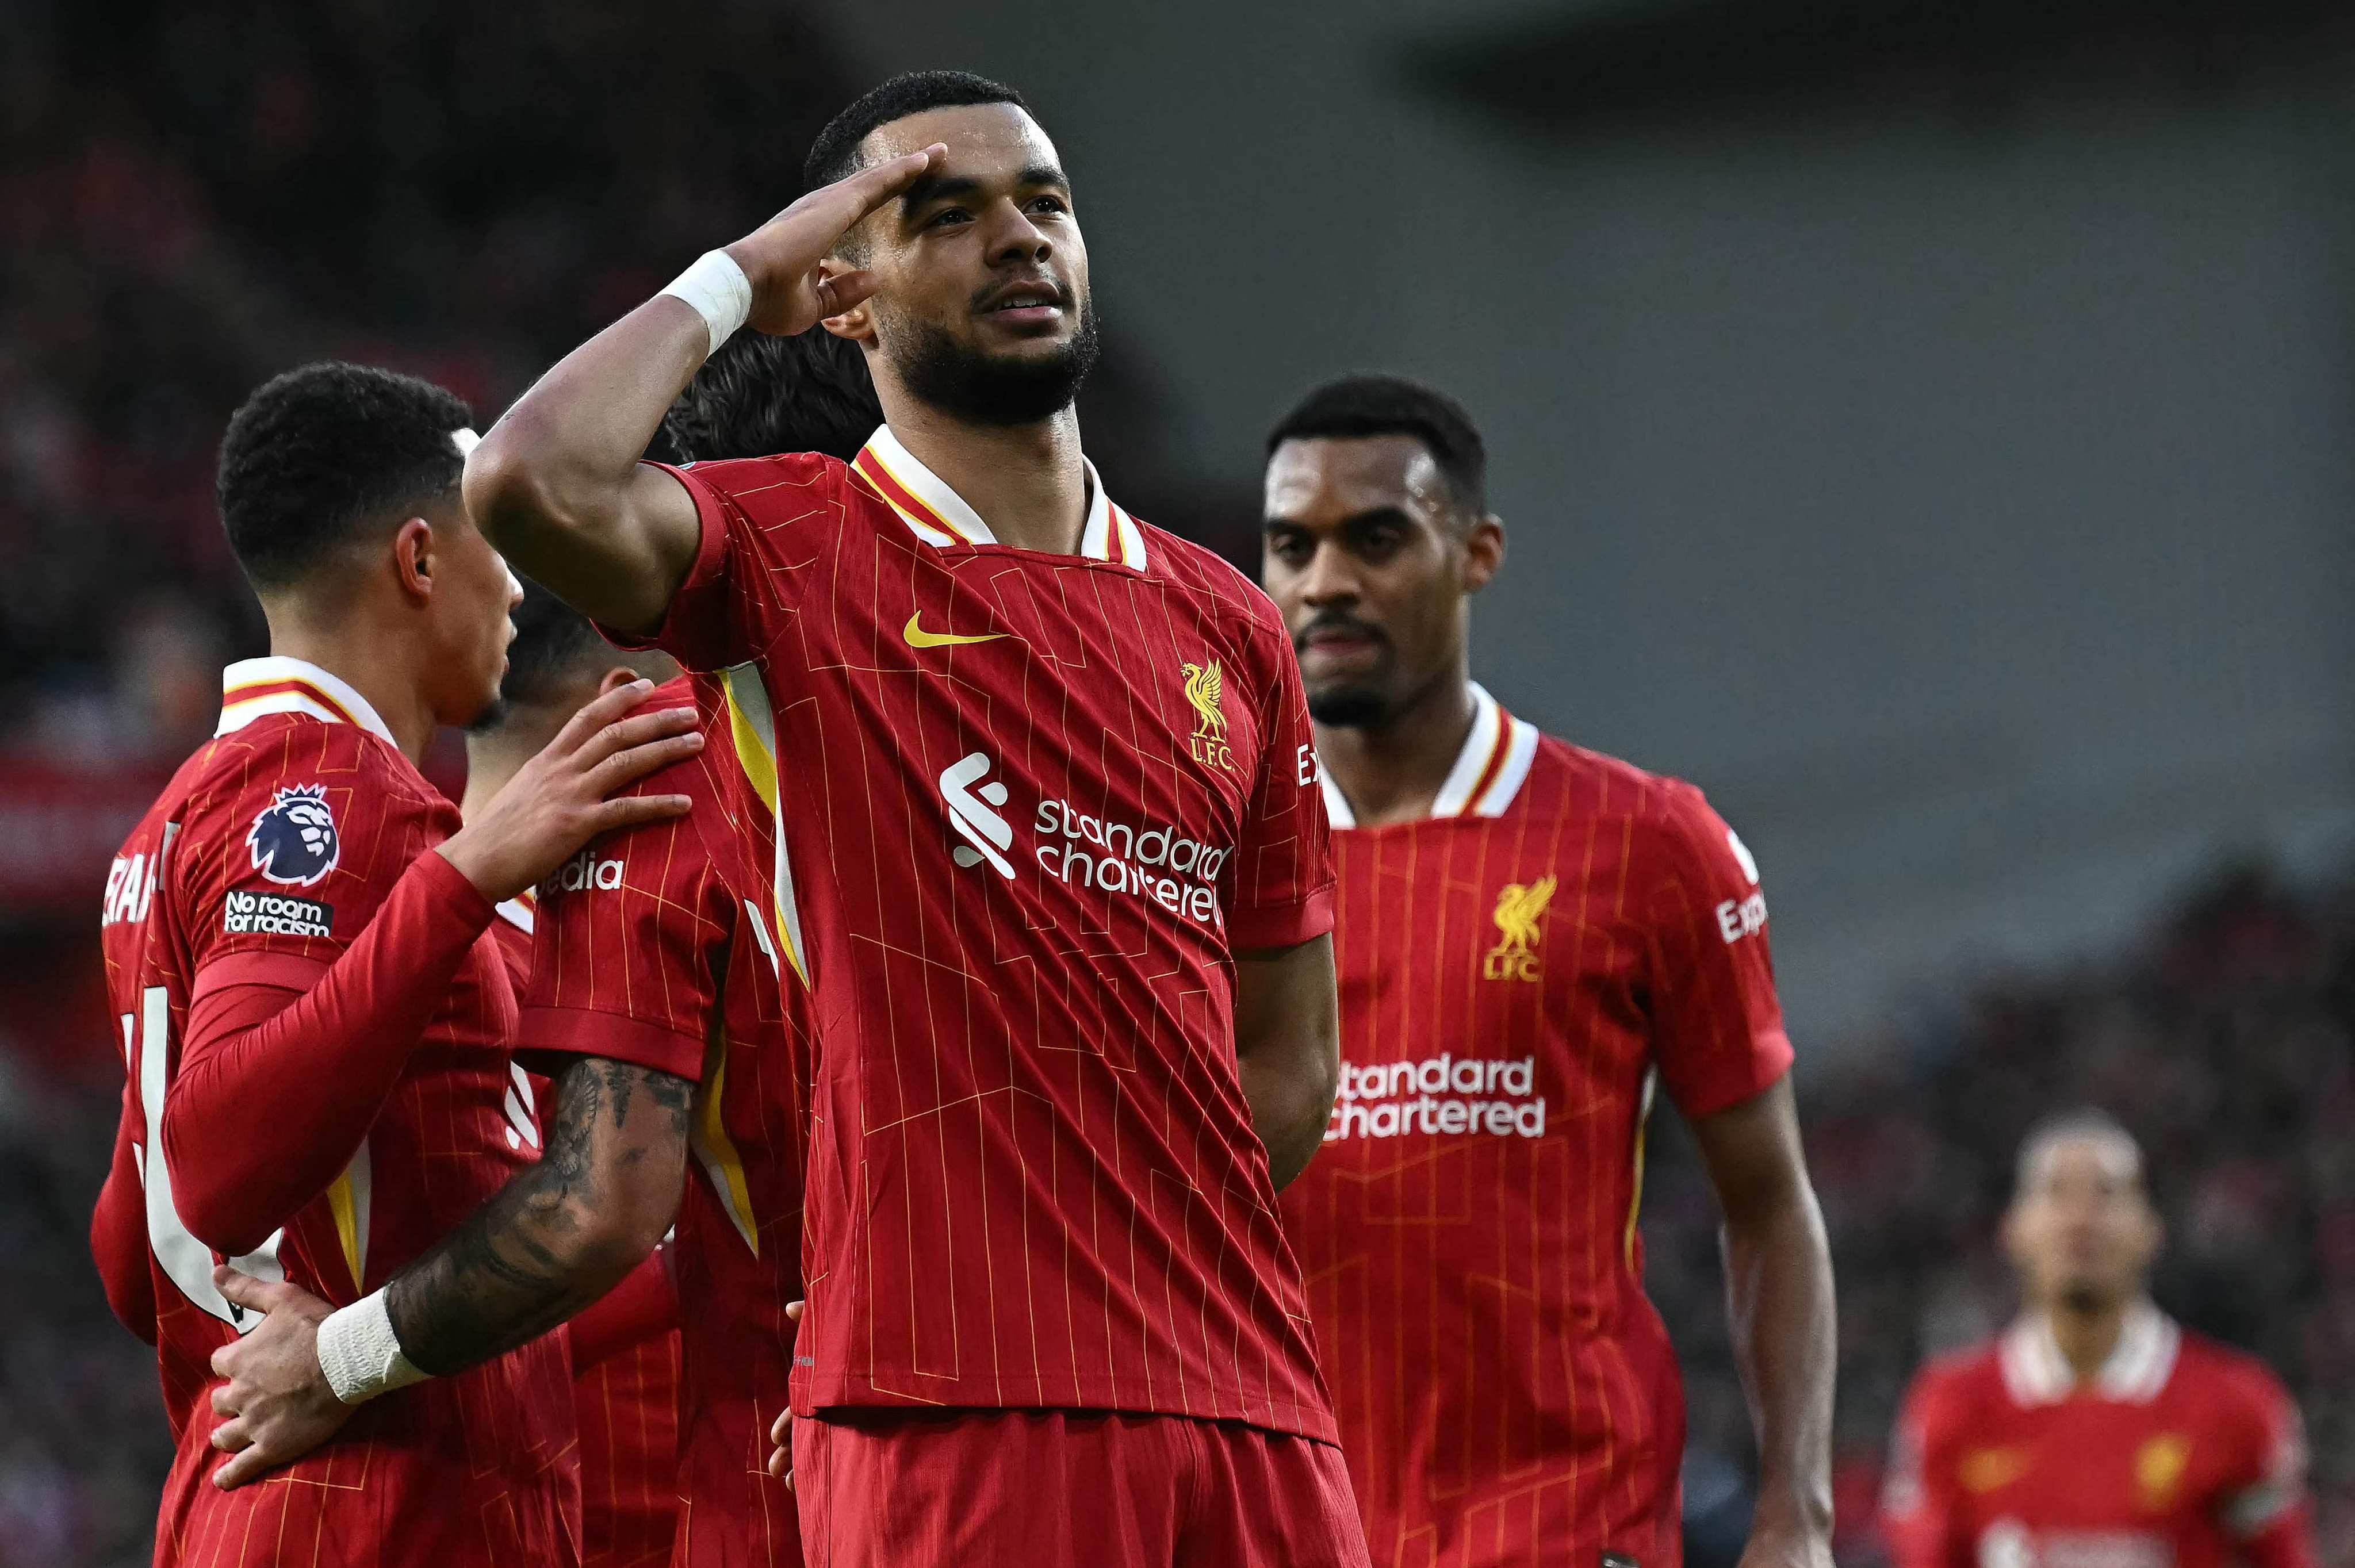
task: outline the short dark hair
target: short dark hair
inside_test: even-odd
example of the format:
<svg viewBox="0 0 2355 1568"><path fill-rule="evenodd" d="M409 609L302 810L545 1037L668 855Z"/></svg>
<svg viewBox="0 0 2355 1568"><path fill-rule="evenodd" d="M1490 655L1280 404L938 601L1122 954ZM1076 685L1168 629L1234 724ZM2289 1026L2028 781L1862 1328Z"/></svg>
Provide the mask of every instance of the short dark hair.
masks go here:
<svg viewBox="0 0 2355 1568"><path fill-rule="evenodd" d="M973 73L954 70L924 70L896 75L870 90L837 114L815 139L805 164L805 187L813 191L858 171L859 144L876 129L899 120L939 108L1006 102L1028 112L1030 107L1016 90Z"/></svg>
<svg viewBox="0 0 2355 1568"><path fill-rule="evenodd" d="M561 699L570 682L598 675L624 662L624 656L604 640L589 620L538 583L524 580L524 598L510 614L517 632L507 649L508 667L499 691L503 705L541 706Z"/></svg>
<svg viewBox="0 0 2355 1568"><path fill-rule="evenodd" d="M751 329L741 330L708 358L665 417L663 430L682 459L705 461L813 451L850 462L885 419L860 348L820 326L794 336L772 336Z"/></svg>
<svg viewBox="0 0 2355 1568"><path fill-rule="evenodd" d="M1284 441L1295 439L1355 439L1393 434L1412 435L1423 444L1460 500L1476 516L1486 512L1486 445L1465 407L1445 394L1403 377L1362 372L1332 379L1310 390L1279 421L1267 439L1267 453L1271 456Z"/></svg>
<svg viewBox="0 0 2355 1568"><path fill-rule="evenodd" d="M219 448L216 497L232 550L257 592L293 587L366 527L440 499L457 488L464 464L452 433L473 423L471 410L456 394L422 379L371 367L323 361L285 372L263 384L233 413Z"/></svg>

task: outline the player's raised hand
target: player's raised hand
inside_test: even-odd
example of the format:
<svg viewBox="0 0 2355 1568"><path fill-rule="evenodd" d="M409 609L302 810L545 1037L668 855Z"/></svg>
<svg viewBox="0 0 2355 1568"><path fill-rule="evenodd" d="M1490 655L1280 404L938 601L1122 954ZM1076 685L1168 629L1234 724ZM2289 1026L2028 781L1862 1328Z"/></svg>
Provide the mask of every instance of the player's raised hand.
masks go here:
<svg viewBox="0 0 2355 1568"><path fill-rule="evenodd" d="M212 1392L213 1413L229 1417L212 1433L212 1445L232 1456L213 1472L212 1480L220 1489L232 1489L305 1455L334 1435L353 1412L336 1397L322 1371L317 1353L317 1326L332 1310L327 1303L292 1285L260 1281L225 1265L215 1268L214 1283L229 1303L266 1315L261 1324L239 1340L216 1350L211 1359L213 1373L226 1381Z"/></svg>
<svg viewBox="0 0 2355 1568"><path fill-rule="evenodd" d="M946 144L938 144L872 166L802 197L758 229L725 249L751 283L752 302L748 323L763 333L786 336L805 331L821 320L847 310L871 297L876 283L864 270L822 269L819 263L847 231L885 203L901 194L945 155Z"/></svg>
<svg viewBox="0 0 2355 1568"><path fill-rule="evenodd" d="M649 695L653 683L641 679L602 695L581 709L545 748L523 766L474 820L437 848L485 897L496 902L538 884L591 839L614 829L681 816L690 808L689 797L678 794L617 796L615 793L660 768L698 752L704 744L694 709L682 708L623 718Z"/></svg>

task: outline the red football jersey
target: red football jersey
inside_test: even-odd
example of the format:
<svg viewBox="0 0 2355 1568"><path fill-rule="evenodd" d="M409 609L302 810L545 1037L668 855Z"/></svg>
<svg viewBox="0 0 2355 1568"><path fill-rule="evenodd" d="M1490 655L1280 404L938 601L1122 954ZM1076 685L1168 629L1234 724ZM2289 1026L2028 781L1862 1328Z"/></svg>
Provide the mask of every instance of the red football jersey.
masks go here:
<svg viewBox="0 0 2355 1568"><path fill-rule="evenodd" d="M1014 549L883 429L850 466L810 454L702 464L677 474L700 512L702 546L657 641L694 668L758 662L788 779L778 796L775 876L781 918L812 987L818 1040L805 1253L811 1303L797 1342L794 1406L1089 1406L1233 1419L1327 1440L1333 1431L1300 1289L1234 1059L1232 951L1296 944L1330 929L1329 869L1305 707L1287 636L1265 595L1210 553L1135 521L1096 483L1078 554Z"/></svg>
<svg viewBox="0 0 2355 1568"><path fill-rule="evenodd" d="M336 1437L303 1460L235 1493L214 1488L210 1354L260 1320L231 1307L210 1283L216 1254L186 1232L173 1203L170 1165L155 1138L193 994L251 979L306 982L356 938L408 866L458 827L455 809L398 750L380 720L344 681L303 662L276 656L230 666L219 732L186 762L126 842L109 877L101 933L110 989L136 1093L130 1101L152 1248L161 1381L178 1449L159 1516L155 1562L226 1568L416 1564L422 1568L574 1561L577 1480L567 1360L560 1338L542 1340L467 1372L392 1393L357 1411ZM397 1086L345 1173L238 1267L261 1279L287 1279L339 1306L376 1288L497 1189L531 1152L508 1109L516 1003L493 936L479 937Z"/></svg>
<svg viewBox="0 0 2355 1568"><path fill-rule="evenodd" d="M2307 1568L2315 1562L2307 1505L2302 1427L2295 1404L2269 1371L2249 1357L2185 1331L2147 1304L2133 1310L2108 1361L2089 1384L2079 1386L2041 1317L2025 1317L1995 1343L1933 1364L1920 1375L1905 1403L1884 1499L1885 1523L1898 1568Z"/></svg>
<svg viewBox="0 0 2355 1568"><path fill-rule="evenodd" d="M581 1484L581 1539L582 1568L634 1568L669 1562L678 1507L677 1433L678 1341L675 1301L658 1253L605 1297L576 1317L562 1331L570 1342ZM528 996L538 907L536 892L528 891L498 905L495 928L516 994ZM515 1062L511 1118L521 1113L520 1125L538 1126L539 1106L553 1114L552 1083ZM663 1309L650 1312L643 1303L648 1279L659 1287Z"/></svg>
<svg viewBox="0 0 2355 1568"><path fill-rule="evenodd" d="M638 791L690 796L688 816L601 837L542 885L522 1037L537 1049L610 1057L698 1081L689 1181L667 1254L678 1297L675 1463L676 1562L687 1568L801 1563L793 1493L764 1472L771 1424L786 1402L794 1328L783 1307L802 1296L801 1231L810 1049L805 998L769 891L776 764L758 671L748 668L668 683L648 698L647 710L694 704L704 717L706 750L639 783ZM605 1390L641 1395L631 1407L650 1421L641 1376L658 1371L665 1346L646 1346L628 1363L604 1363ZM601 1426L610 1440L650 1438L651 1429L584 1411L584 1433Z"/></svg>
<svg viewBox="0 0 2355 1568"><path fill-rule="evenodd" d="M1284 1221L1307 1272L1311 1307L1375 1564L1592 1563L1609 1550L1652 1568L1681 1560L1677 1477L1684 1432L1681 1392L1667 1333L1643 1290L1636 1220L1646 1119L1656 1073L1688 1115L1704 1115L1745 1101L1780 1078L1792 1060L1773 985L1763 900L1749 854L1692 787L1542 736L1476 688L1476 721L1427 819L1359 830L1328 779L1337 870L1343 1080L1323 1150L1284 1196Z"/></svg>

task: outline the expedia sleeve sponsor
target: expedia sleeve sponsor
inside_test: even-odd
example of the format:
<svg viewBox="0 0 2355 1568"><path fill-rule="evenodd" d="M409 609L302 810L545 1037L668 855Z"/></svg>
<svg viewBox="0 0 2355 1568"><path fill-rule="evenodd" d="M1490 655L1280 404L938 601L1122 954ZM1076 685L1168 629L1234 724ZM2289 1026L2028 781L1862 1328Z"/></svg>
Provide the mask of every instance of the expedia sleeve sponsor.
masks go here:
<svg viewBox="0 0 2355 1568"><path fill-rule="evenodd" d="M225 896L223 927L226 934L256 934L323 939L332 935L334 911L327 903L294 896L251 891L231 891Z"/></svg>

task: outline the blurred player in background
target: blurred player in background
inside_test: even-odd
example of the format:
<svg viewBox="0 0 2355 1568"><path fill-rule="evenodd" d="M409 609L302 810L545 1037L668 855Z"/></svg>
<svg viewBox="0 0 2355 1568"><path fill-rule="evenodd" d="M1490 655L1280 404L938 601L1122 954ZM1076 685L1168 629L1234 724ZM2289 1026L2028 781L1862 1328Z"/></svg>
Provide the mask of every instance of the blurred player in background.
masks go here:
<svg viewBox="0 0 2355 1568"><path fill-rule="evenodd" d="M1275 427L1266 470L1263 582L1285 615L1303 667L1335 842L1343 1065L1340 1093L1321 1155L1283 1199L1285 1223L1309 1278L1311 1306L1374 1562L1464 1568L1542 1563L1673 1564L1680 1560L1681 1387L1668 1338L1644 1291L1636 1220L1646 1118L1657 1081L1690 1121L1721 1202L1734 1343L1758 1431L1761 1488L1746 1568L1828 1568L1834 1307L1827 1241L1802 1157L1756 866L1696 789L1540 734L1468 678L1469 601L1499 569L1505 536L1486 505L1483 443L1458 404L1413 382L1369 375L1316 389Z"/></svg>
<svg viewBox="0 0 2355 1568"><path fill-rule="evenodd" d="M645 690L619 692L582 711L468 825L415 768L436 724L473 722L496 698L517 583L469 520L457 489L469 413L455 397L425 382L351 365L313 365L270 381L236 413L222 444L218 489L224 525L269 622L272 656L229 667L218 735L186 762L123 847L108 879L101 935L131 1083L116 1157L92 1224L112 1300L147 1312L178 1447L157 1523L156 1562L227 1568L274 1563L450 1565L575 1560L578 1498L567 1368L560 1341L527 1347L451 1382L390 1398L276 1484L232 1495L210 1486L212 1358L259 1321L223 1295L219 1281L289 1280L329 1300L352 1301L429 1246L530 1156L507 1057L517 1005L490 929L496 902L526 888L603 828L676 815L684 801L608 792L701 745L668 717L613 722ZM149 1279L144 1291L119 1279L131 1215L144 1218Z"/></svg>
<svg viewBox="0 0 2355 1568"><path fill-rule="evenodd" d="M2185 1330L2151 1303L2147 1281L2162 1236L2147 1192L2140 1147L2121 1125L2100 1112L2080 1112L2050 1121L2025 1140L2003 1240L2022 1282L2026 1311L1997 1342L1931 1364L1916 1380L1902 1413L1885 1497L1885 1522L1898 1568L2310 1568L2314 1562L2300 1417L2286 1389L2254 1359Z"/></svg>
<svg viewBox="0 0 2355 1568"><path fill-rule="evenodd" d="M602 838L550 880L542 903L502 905L509 929L535 932L514 960L527 977L524 1038L549 1046L610 1047L691 1070L703 1084L691 1127L681 1134L697 1168L667 1258L685 1300L677 1463L661 1488L678 1517L676 1552L666 1536L661 1557L689 1568L799 1563L798 1521L791 1494L763 1466L768 1422L784 1407L792 1333L783 1307L799 1294L799 1202L806 1139L807 1046L801 979L777 974L784 937L754 915L770 910L775 766L762 703L736 700L759 688L754 670L683 680L648 699L656 707L691 692L713 742L701 758L643 783L645 790L680 789L698 803L675 832ZM747 334L709 360L675 403L665 430L683 456L709 459L794 447L854 456L874 427L872 389L857 351L823 334L786 339ZM659 1304L648 1263L570 1323L584 1449L584 1563L650 1545L654 1509L628 1509L630 1475L651 1472L656 1444L623 1442L633 1414L653 1434L652 1379L633 1380L625 1410L608 1417L597 1405L623 1390L597 1349ZM584 620L534 583L518 610L503 716L470 739L469 795L499 777L508 752L572 704L664 655L617 655ZM439 1276L395 1281L414 1301L399 1321L464 1363L563 1298L565 1268L541 1268L541 1289L491 1293L477 1277L489 1255L466 1265L449 1259ZM251 1406L265 1392L284 1403L285 1424L249 1421L257 1464L293 1457L304 1442L302 1405L338 1417L321 1368L294 1355L268 1369L238 1361L232 1403ZM278 1298L278 1321L255 1335L257 1346L282 1328L302 1346L316 1305ZM496 1240L500 1255L528 1249L544 1222L518 1205ZM601 1471L610 1470L606 1526L601 1531ZM612 1466L595 1453L599 1431L611 1433ZM689 1064L688 1040L716 1042Z"/></svg>
<svg viewBox="0 0 2355 1568"><path fill-rule="evenodd" d="M568 1325L581 1468L582 1568L634 1568L669 1562L678 1501L677 1438L679 1349L676 1291L659 1248L607 1294ZM581 617L538 585L528 583L511 618L516 627L497 705L468 729L466 781L461 819L473 820L526 763L586 704L640 677L666 681L677 672L664 655L617 652ZM528 996L538 891L528 890L498 905L496 931L517 998ZM548 1101L549 1082L517 1061L511 1068L516 1093L536 1129L538 1105Z"/></svg>
<svg viewBox="0 0 2355 1568"><path fill-rule="evenodd" d="M820 1035L808 1204L811 1298L796 1349L794 1469L812 1558L833 1568L874 1563L1358 1563L1364 1553L1273 1194L1316 1148L1336 1072L1325 831L1295 665L1265 599L1209 553L1143 526L1111 502L1082 453L1072 400L1097 346L1084 247L1055 148L1009 90L953 72L891 80L839 115L812 150L810 195L568 357L513 408L470 464L469 490L528 570L597 618L708 669L759 660L793 777L778 795L777 911L811 985ZM819 322L860 346L886 417L850 464L806 454L666 470L637 460L695 369L741 325L794 334Z"/></svg>

